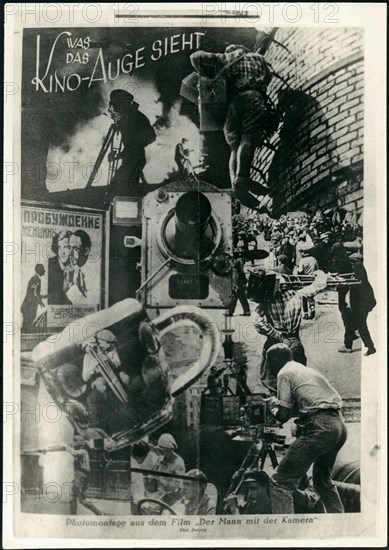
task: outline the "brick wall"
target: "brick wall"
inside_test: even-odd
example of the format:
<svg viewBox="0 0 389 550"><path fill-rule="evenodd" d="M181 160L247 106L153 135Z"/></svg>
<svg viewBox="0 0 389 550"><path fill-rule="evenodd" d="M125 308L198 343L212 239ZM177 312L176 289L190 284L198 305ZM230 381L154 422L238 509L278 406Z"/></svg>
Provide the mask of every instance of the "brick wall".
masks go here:
<svg viewBox="0 0 389 550"><path fill-rule="evenodd" d="M359 29L278 29L275 38L290 50L290 54L273 42L266 55L273 68L289 85L274 77L268 90L272 100L283 108L283 124L270 141L271 147L264 147L255 153L253 177L261 181L265 180L273 197L273 208L275 213L299 209L313 210L317 207L328 207L341 206L361 212L363 200L363 85L363 32Z"/></svg>

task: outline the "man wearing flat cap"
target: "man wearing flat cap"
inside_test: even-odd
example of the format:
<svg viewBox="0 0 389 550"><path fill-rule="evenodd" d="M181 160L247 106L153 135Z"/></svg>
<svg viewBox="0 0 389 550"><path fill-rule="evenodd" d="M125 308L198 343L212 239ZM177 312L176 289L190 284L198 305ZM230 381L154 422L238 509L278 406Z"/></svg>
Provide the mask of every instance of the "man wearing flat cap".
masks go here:
<svg viewBox="0 0 389 550"><path fill-rule="evenodd" d="M235 515L244 514L267 514L271 513L271 508L269 490L269 478L266 472L259 470L246 471L239 491L239 495L233 493L227 496L225 502L230 513Z"/></svg>
<svg viewBox="0 0 389 550"><path fill-rule="evenodd" d="M165 433L160 436L158 440L158 447L161 452L161 454L154 467L155 471L163 472L173 474L185 474L185 464L183 459L175 452L177 448L177 444L173 436L169 433ZM181 493L181 480L162 476L158 476L158 489L159 497L170 506L179 500Z"/></svg>
<svg viewBox="0 0 389 550"><path fill-rule="evenodd" d="M259 277L256 282L256 274L251 274L250 278L249 287L257 284L259 289L252 298L258 304L252 316L256 331L267 337L263 347L260 371L260 379L269 381L266 365L266 353L268 348L277 343L285 343L291 350L294 360L306 366L307 360L304 348L300 338L300 327L303 315L303 298L310 298L324 290L327 284L327 275L318 269L315 273L314 283L296 290L282 287L282 276L268 273L263 277Z"/></svg>
<svg viewBox="0 0 389 550"><path fill-rule="evenodd" d="M214 515L216 512L216 497L213 502L209 495L206 494L206 490L208 482L206 475L200 469L192 469L186 473L186 475L192 477L193 481L186 478L183 482L182 491L183 497L175 508L176 511L185 515Z"/></svg>
<svg viewBox="0 0 389 550"><path fill-rule="evenodd" d="M370 334L367 324L367 319L369 312L376 306L376 301L373 289L368 279L367 273L363 263L363 256L359 253L353 253L348 257L352 264L355 276L360 281L360 285L351 285L349 294L350 314L347 318L343 316L343 320L345 325L345 333L344 346L337 350L342 353L352 353L353 338L355 340L355 330L358 330L359 334L366 349L364 355L368 356L376 353L376 349Z"/></svg>
<svg viewBox="0 0 389 550"><path fill-rule="evenodd" d="M108 159L111 163L115 158L119 158L123 161L111 183L113 190L116 195L135 196L143 196L145 191L140 182L142 171L146 163L145 151L145 147L154 142L156 138L155 132L146 116L138 110L139 105L135 102L132 94L122 89L118 89L111 92L110 97L109 110L118 130L121 135L123 145L123 149L118 156L114 153L110 153Z"/></svg>

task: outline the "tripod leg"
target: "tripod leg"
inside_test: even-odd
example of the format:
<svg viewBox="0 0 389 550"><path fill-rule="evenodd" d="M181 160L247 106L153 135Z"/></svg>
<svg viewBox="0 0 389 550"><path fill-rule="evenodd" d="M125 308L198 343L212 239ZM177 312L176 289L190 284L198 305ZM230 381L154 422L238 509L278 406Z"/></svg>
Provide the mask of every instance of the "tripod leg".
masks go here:
<svg viewBox="0 0 389 550"><path fill-rule="evenodd" d="M276 469L278 465L278 462L276 454L273 448L270 448L269 451L268 451L271 462L273 469Z"/></svg>
<svg viewBox="0 0 389 550"><path fill-rule="evenodd" d="M118 160L116 159L115 159L110 167L110 172L108 178L108 185L111 183L113 178L114 178L117 171Z"/></svg>
<svg viewBox="0 0 389 550"><path fill-rule="evenodd" d="M251 391L248 387L246 382L238 379L236 379L237 385L240 389L243 395L252 395L252 393Z"/></svg>
<svg viewBox="0 0 389 550"><path fill-rule="evenodd" d="M259 464L260 466L260 470L263 470L264 468L265 463L268 452L268 449L265 447L262 452L260 456L260 460Z"/></svg>
<svg viewBox="0 0 389 550"><path fill-rule="evenodd" d="M86 187L90 187L92 184L99 170L103 160L107 152L109 145L112 143L115 131L112 124L105 138L102 146L91 173L87 183Z"/></svg>

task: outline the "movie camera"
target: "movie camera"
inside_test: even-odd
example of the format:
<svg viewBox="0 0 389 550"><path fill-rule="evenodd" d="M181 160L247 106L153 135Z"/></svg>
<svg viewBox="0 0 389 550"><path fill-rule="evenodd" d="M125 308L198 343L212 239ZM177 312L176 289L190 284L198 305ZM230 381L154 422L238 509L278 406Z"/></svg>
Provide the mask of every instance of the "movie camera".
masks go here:
<svg viewBox="0 0 389 550"><path fill-rule="evenodd" d="M296 275L280 274L270 270L259 270L255 271L251 270L248 281L247 294L248 299L252 300L258 303L262 301L265 297L271 297L279 290L297 290L310 285L315 282L315 275ZM325 290L336 290L340 287L347 286L352 286L360 284L360 282L353 273L344 274L328 273L326 283Z"/></svg>
<svg viewBox="0 0 389 550"><path fill-rule="evenodd" d="M231 218L231 198L229 190L220 190L211 185L199 182L178 183L166 186L146 195L143 200L142 217L142 256L141 261L142 283L137 296L147 308L167 308L184 303L209 308L226 308L232 299L232 286L233 252Z"/></svg>
<svg viewBox="0 0 389 550"><path fill-rule="evenodd" d="M261 394L254 394L246 397L245 412L247 419L247 423L251 426L258 426L271 429L278 427L278 423L272 413L271 413L267 397Z"/></svg>

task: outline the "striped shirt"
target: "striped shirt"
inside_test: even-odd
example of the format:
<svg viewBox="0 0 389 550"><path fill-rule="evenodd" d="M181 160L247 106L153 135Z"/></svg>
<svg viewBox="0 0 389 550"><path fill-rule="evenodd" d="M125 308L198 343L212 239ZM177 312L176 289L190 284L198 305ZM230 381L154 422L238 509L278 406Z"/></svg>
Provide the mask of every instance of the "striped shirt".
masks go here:
<svg viewBox="0 0 389 550"><path fill-rule="evenodd" d="M247 52L237 45L234 50L227 53L213 53L200 50L191 55L191 60L193 65L200 75L207 76L207 66L213 65L218 73L224 70L224 74L232 91L237 92L248 90L255 90L265 92L272 78L272 74L268 64L263 56L257 53Z"/></svg>
<svg viewBox="0 0 389 550"><path fill-rule="evenodd" d="M254 89L265 92L272 77L269 67L262 55L255 53L246 53L244 57L238 61L234 63L234 60L242 55L242 51L238 49L232 53L222 54L224 63L229 65L233 63L227 70L227 77L232 87L236 91L241 91L250 89Z"/></svg>
<svg viewBox="0 0 389 550"><path fill-rule="evenodd" d="M327 280L327 275L323 272L317 272L318 274L314 282L310 285L297 290L286 290L276 292L271 300L264 300L263 303L259 304L253 313L253 319L256 329L260 334L280 340L284 336L290 336L298 333L301 324L303 307L301 298L314 296L325 288Z"/></svg>

